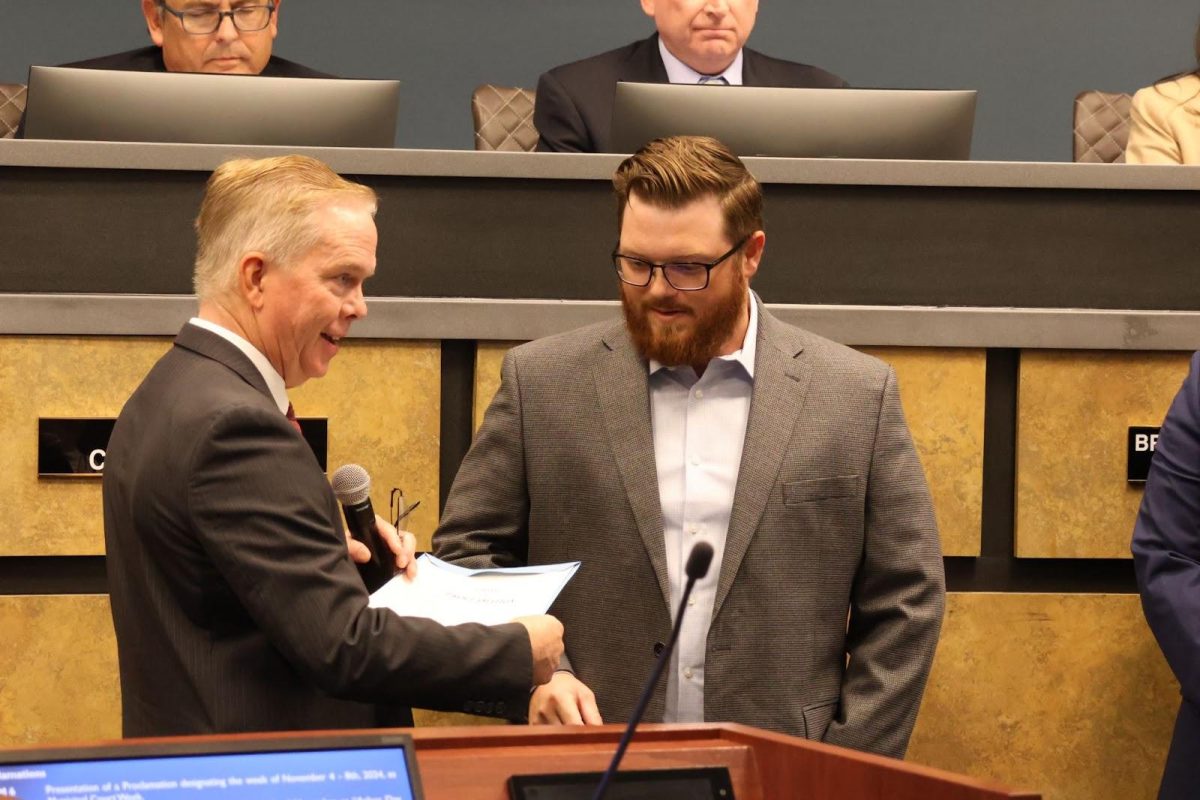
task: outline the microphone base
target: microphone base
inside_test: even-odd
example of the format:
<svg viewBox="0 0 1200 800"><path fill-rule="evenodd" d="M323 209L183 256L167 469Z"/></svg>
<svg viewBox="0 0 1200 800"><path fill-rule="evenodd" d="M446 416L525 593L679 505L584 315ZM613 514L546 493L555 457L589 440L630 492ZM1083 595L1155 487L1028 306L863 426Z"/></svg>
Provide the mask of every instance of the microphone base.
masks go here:
<svg viewBox="0 0 1200 800"><path fill-rule="evenodd" d="M612 800L641 800L648 797L657 800L736 800L729 771L727 767L690 767L655 770L634 770L617 772L609 785L606 797ZM596 786L603 776L603 772L514 775L508 781L510 800L591 800Z"/></svg>

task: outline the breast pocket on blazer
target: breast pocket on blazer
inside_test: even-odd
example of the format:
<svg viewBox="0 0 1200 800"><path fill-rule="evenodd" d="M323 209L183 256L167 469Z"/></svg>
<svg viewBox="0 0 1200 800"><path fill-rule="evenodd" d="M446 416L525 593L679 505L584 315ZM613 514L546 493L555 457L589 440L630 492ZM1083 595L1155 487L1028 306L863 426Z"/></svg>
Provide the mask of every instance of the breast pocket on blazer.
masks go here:
<svg viewBox="0 0 1200 800"><path fill-rule="evenodd" d="M844 475L785 483L783 487L784 504L790 506L796 506L819 501L854 497L858 494L859 475Z"/></svg>

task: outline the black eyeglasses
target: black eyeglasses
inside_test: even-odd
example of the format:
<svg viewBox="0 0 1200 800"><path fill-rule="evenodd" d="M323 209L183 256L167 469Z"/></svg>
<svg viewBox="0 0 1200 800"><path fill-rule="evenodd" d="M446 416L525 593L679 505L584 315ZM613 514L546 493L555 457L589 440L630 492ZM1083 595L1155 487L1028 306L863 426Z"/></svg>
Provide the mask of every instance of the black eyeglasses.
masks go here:
<svg viewBox="0 0 1200 800"><path fill-rule="evenodd" d="M625 255L614 250L612 256L613 264L619 278L622 282L643 288L652 282L655 269L661 269L664 277L670 286L679 291L696 291L705 289L709 284L711 271L739 251L751 236L747 235L723 255L711 262L679 262L657 263Z"/></svg>
<svg viewBox="0 0 1200 800"><path fill-rule="evenodd" d="M275 10L275 3L239 6L227 12L208 7L179 10L169 7L164 0L159 0L162 9L178 18L184 31L194 35L208 35L218 31L225 17L229 17L239 32L254 32L266 29Z"/></svg>

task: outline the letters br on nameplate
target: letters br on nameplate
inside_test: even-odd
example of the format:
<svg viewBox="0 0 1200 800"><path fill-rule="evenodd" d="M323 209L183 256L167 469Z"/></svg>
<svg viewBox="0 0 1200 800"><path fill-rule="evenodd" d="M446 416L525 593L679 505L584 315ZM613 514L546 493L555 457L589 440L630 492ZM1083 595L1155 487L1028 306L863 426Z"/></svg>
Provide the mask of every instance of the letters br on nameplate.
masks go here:
<svg viewBox="0 0 1200 800"><path fill-rule="evenodd" d="M1153 426L1130 426L1128 430L1127 443L1127 481L1131 483L1144 483L1147 479L1151 462L1157 443L1161 427Z"/></svg>
<svg viewBox="0 0 1200 800"><path fill-rule="evenodd" d="M94 478L102 476L107 453L108 442L115 423L115 418L38 418L38 478ZM303 435L312 450L322 470L327 470L328 432L328 420L324 418L300 418L300 423Z"/></svg>

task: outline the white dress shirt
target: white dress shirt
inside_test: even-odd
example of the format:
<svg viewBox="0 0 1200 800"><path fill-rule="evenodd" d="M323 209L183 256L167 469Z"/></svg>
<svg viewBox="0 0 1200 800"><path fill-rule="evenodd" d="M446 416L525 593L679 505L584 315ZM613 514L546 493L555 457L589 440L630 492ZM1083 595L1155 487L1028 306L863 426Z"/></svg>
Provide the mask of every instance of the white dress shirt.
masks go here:
<svg viewBox="0 0 1200 800"><path fill-rule="evenodd" d="M694 70L676 57L668 50L660 36L658 43L660 52L670 83L675 84L689 83L694 84L701 83L703 78L715 79L720 77L729 85L743 85L743 50L739 50L733 61L720 75L707 76Z"/></svg>
<svg viewBox="0 0 1200 800"><path fill-rule="evenodd" d="M262 375L272 396L281 413L286 414L290 404L286 392L286 383L265 355L246 340L234 332L215 323L196 317L189 319L190 324L211 332L230 342L246 355Z"/></svg>
<svg viewBox="0 0 1200 800"><path fill-rule="evenodd" d="M749 296L749 324L741 350L712 359L699 379L691 366L666 367L652 360L648 363L653 439L663 520L672 615L676 612L686 581L684 568L693 545L702 539L712 545L715 554L707 575L694 585L668 676L664 722L703 722L705 653L752 397L758 316L756 305Z"/></svg>

